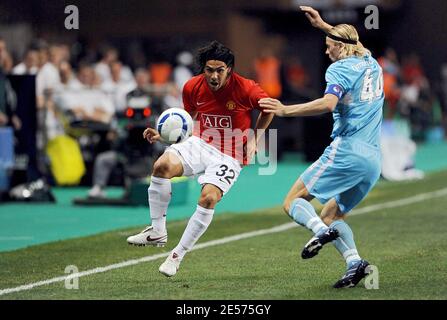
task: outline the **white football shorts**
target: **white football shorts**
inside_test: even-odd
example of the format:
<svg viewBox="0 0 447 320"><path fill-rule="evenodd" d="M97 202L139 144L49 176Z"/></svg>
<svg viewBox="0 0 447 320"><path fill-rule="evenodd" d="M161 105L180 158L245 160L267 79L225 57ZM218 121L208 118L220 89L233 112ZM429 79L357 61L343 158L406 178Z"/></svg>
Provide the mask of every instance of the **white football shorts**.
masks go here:
<svg viewBox="0 0 447 320"><path fill-rule="evenodd" d="M242 168L239 162L230 156L225 154L198 137L193 136L183 142L169 146L165 152L171 152L179 156L182 163L184 172L183 175L188 177L193 176L199 176L198 183L202 185L207 184L211 184L217 186L224 194L228 192L238 177Z"/></svg>

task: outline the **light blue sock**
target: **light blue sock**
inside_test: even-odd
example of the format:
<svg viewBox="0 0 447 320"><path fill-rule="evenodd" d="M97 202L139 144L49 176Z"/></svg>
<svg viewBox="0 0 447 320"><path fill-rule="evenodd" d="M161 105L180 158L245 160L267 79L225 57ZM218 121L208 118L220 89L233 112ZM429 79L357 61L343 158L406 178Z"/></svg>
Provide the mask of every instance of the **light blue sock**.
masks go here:
<svg viewBox="0 0 447 320"><path fill-rule="evenodd" d="M300 198L296 198L291 204L289 211L289 215L294 221L310 230L315 234L322 232L328 229L328 228L318 216L315 211L313 207L307 200Z"/></svg>
<svg viewBox="0 0 447 320"><path fill-rule="evenodd" d="M349 268L356 263L361 260L355 245L353 233L351 229L347 223L342 220L336 220L329 226L332 228L337 230L340 236L336 240L332 241L337 250L341 253L347 264L347 268Z"/></svg>

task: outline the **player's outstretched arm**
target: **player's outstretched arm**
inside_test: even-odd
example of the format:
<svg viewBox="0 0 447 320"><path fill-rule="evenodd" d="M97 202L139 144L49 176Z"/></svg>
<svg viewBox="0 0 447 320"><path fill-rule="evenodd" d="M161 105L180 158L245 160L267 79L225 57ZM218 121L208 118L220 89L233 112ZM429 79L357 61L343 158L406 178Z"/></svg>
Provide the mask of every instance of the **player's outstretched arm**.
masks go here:
<svg viewBox="0 0 447 320"><path fill-rule="evenodd" d="M321 17L318 11L309 6L300 6L300 8L305 14L308 19L312 25L313 26L327 33L328 32L333 28L333 26L325 22Z"/></svg>
<svg viewBox="0 0 447 320"><path fill-rule="evenodd" d="M153 143L161 140L161 137L157 130L154 129L149 127L150 128L146 128L143 133L143 138L145 139L152 144Z"/></svg>
<svg viewBox="0 0 447 320"><path fill-rule="evenodd" d="M327 94L323 97L307 103L293 105L287 106L283 105L279 100L270 98L264 98L259 101L259 105L264 109L263 111L267 113L272 113L278 116L282 117L305 116L310 116L322 114L332 112L335 108L338 102L338 98L332 94Z"/></svg>
<svg viewBox="0 0 447 320"><path fill-rule="evenodd" d="M258 117L256 123L255 127L255 131L259 129L260 131L267 129L273 119L274 115L270 113L265 113L261 112Z"/></svg>
<svg viewBox="0 0 447 320"><path fill-rule="evenodd" d="M263 136L265 131L268 127L273 119L274 115L273 113L269 113L261 112L258 117L256 123L254 130L254 136L250 136L246 145L246 149L247 159L250 160L254 156L257 151L257 146L259 141L262 137Z"/></svg>

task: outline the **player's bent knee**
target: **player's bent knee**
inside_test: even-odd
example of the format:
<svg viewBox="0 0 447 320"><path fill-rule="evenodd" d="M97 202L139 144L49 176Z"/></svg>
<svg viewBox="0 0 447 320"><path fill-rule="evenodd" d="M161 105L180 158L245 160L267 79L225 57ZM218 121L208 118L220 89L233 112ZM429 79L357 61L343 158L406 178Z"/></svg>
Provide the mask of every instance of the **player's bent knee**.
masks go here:
<svg viewBox="0 0 447 320"><path fill-rule="evenodd" d="M321 217L321 220L324 221L322 222L328 226L334 221L333 217L327 216L323 217Z"/></svg>
<svg viewBox="0 0 447 320"><path fill-rule="evenodd" d="M209 208L208 209L212 208L220 201L221 197L219 193L214 191L210 191L212 192L202 192L201 196L199 200L199 205L205 208Z"/></svg>
<svg viewBox="0 0 447 320"><path fill-rule="evenodd" d="M345 219L345 215L341 214L336 214L334 215L330 215L322 216L321 219L325 224L329 226L331 224L335 221L338 220L343 220Z"/></svg>
<svg viewBox="0 0 447 320"><path fill-rule="evenodd" d="M289 215L289 213L291 202L289 199L285 199L283 203L283 209L286 214Z"/></svg>
<svg viewBox="0 0 447 320"><path fill-rule="evenodd" d="M298 196L295 194L291 195L290 192L285 198L283 202L283 209L286 214L289 215L290 208L292 204L292 202L298 197L299 199L299 194Z"/></svg>
<svg viewBox="0 0 447 320"><path fill-rule="evenodd" d="M157 160L154 165L153 167L153 171L152 175L157 177L164 178L171 178L173 169L171 165L166 161L161 160Z"/></svg>

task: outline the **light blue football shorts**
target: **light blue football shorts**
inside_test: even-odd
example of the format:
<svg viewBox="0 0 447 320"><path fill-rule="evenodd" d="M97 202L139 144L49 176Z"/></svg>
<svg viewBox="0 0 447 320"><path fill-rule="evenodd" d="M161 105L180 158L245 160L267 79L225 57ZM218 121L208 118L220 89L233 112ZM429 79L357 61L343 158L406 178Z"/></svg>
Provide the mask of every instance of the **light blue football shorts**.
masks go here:
<svg viewBox="0 0 447 320"><path fill-rule="evenodd" d="M342 213L346 213L352 210L369 192L379 179L381 171L381 156L379 147L375 147L355 138L343 137L337 137L325 150L322 156L309 167L300 177L304 183L309 193L316 198L323 204L334 197Z"/></svg>

